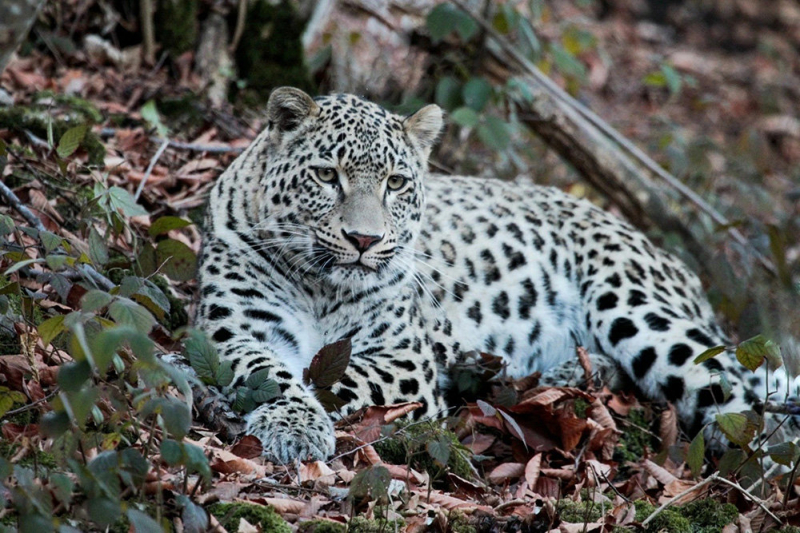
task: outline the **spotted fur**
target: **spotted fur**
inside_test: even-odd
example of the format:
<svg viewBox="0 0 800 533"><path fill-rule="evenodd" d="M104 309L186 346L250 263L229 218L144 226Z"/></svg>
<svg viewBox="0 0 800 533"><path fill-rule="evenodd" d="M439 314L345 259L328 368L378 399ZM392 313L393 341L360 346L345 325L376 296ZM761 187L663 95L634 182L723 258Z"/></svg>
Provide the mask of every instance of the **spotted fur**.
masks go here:
<svg viewBox="0 0 800 533"><path fill-rule="evenodd" d="M442 111L430 105L407 119L354 96L341 94L312 99L297 89L276 89L268 105L269 125L221 177L212 192L202 261L199 323L216 343L223 358L233 361L237 385L255 371L266 368L280 385L282 396L249 414L247 430L261 439L266 455L278 461L328 457L334 450L333 424L301 376L320 347L343 338L352 338L353 356L345 377L331 389L345 403L344 414L366 405L422 401L416 416L440 414L445 408L440 385L448 367L475 349L503 355L511 375L522 376L536 370L551 372L574 358L577 345L613 359L647 396L675 404L685 425L696 430L709 422L718 411L744 411L764 397L764 374L746 376L727 352L698 366L692 360L709 347L727 343L696 277L680 261L653 246L638 230L590 204L554 189L484 179L427 175L427 156L442 126ZM724 371L733 391L726 399L718 376Z"/></svg>

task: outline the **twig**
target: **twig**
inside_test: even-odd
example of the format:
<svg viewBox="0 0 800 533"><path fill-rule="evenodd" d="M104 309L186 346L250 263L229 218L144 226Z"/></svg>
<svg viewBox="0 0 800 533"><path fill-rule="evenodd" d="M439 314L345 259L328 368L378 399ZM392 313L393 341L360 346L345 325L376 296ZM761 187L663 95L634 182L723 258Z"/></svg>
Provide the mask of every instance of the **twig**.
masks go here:
<svg viewBox="0 0 800 533"><path fill-rule="evenodd" d="M718 472L716 472L701 482L683 491L664 503L644 520L640 525L644 528L659 514L680 499L690 493L696 491L705 486L720 478Z"/></svg>
<svg viewBox="0 0 800 533"><path fill-rule="evenodd" d="M143 178L140 182L134 195L134 202L138 201L143 189L151 174L158 160L169 145L169 140L164 139L148 165Z"/></svg>
<svg viewBox="0 0 800 533"><path fill-rule="evenodd" d="M720 476L718 472L714 472L713 474L701 482L683 491L663 504L642 522L641 527L646 528L651 521L660 513L680 499L688 494L716 481L723 483L737 490L755 503L779 524L782 524L782 520L769 510L764 501L749 492L738 484Z"/></svg>
<svg viewBox="0 0 800 533"><path fill-rule="evenodd" d="M533 77L536 82L555 99L564 105L576 111L587 121L629 153L635 160L664 181L686 199L708 215L719 225L727 227L731 222L712 206L670 173L665 170L638 147L622 135L595 113L569 95L518 51L481 16L466 5L463 0L453 0L453 3L472 17L499 46L506 54ZM739 230L729 226L726 230L736 242L751 250L754 256L764 269L773 275L777 275L777 270L773 263L754 248Z"/></svg>
<svg viewBox="0 0 800 533"><path fill-rule="evenodd" d="M722 477L717 477L717 480L731 487L736 489L746 496L755 503L779 524L783 524L782 520L769 510L764 501L750 493L750 492L742 487L738 484Z"/></svg>
<svg viewBox="0 0 800 533"><path fill-rule="evenodd" d="M0 181L0 194L10 207L22 215L29 224L41 232L47 231L40 219L29 209L24 205L13 191L7 186ZM103 289L109 290L117 285L97 271L89 265L84 264L76 269ZM4 158L0 158L0 163L2 163Z"/></svg>
<svg viewBox="0 0 800 533"><path fill-rule="evenodd" d="M228 49L230 54L231 53L235 52L237 48L244 31L247 16L248 4L247 0L239 0L236 24L233 37Z"/></svg>
<svg viewBox="0 0 800 533"><path fill-rule="evenodd" d="M219 145L209 145L194 143L187 143L171 140L167 140L168 144L170 148L191 151L214 153L240 153L245 150L243 148ZM103 128L99 134L102 138L106 138L114 136L117 130L113 128ZM150 136L149 140L154 143L160 144L164 142L163 138L155 136Z"/></svg>
<svg viewBox="0 0 800 533"><path fill-rule="evenodd" d="M23 204L12 190L2 182L0 182L0 194L4 199L12 208L23 216L28 223L39 231L46 231L45 227L39 218L28 208Z"/></svg>

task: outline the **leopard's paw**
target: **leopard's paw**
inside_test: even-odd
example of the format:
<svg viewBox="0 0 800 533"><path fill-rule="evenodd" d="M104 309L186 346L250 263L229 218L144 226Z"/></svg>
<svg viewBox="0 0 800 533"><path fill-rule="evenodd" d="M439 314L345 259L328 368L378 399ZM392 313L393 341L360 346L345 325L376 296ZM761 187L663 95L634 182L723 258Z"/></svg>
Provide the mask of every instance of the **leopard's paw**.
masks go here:
<svg viewBox="0 0 800 533"><path fill-rule="evenodd" d="M285 399L271 404L261 405L248 416L246 433L259 438L263 447L263 454L269 459L277 463L285 464L298 459L302 461L311 460L325 460L334 453L335 441L333 425L327 414L318 406L293 403Z"/></svg>

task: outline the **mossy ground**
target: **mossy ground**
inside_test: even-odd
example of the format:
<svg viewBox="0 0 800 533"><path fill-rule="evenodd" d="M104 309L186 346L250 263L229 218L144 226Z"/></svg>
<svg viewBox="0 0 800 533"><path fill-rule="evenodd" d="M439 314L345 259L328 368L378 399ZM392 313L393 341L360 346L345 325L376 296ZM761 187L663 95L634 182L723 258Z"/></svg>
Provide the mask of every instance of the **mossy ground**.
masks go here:
<svg viewBox="0 0 800 533"><path fill-rule="evenodd" d="M227 531L238 531L240 520L244 519L248 522L253 525L259 524L263 531L274 533L291 533L293 529L270 507L245 503L217 503L208 507L208 511L216 517Z"/></svg>
<svg viewBox="0 0 800 533"><path fill-rule="evenodd" d="M376 450L385 461L392 464L407 464L411 459L411 467L417 470L428 472L433 480L442 479L448 470L461 477L468 478L473 477L473 471L469 462L470 452L462 445L454 433L441 427L441 422L437 421L413 422L405 420L394 422L397 429L395 435L374 445ZM443 436L450 444L450 455L446 470L431 457L426 447L428 442L439 440Z"/></svg>

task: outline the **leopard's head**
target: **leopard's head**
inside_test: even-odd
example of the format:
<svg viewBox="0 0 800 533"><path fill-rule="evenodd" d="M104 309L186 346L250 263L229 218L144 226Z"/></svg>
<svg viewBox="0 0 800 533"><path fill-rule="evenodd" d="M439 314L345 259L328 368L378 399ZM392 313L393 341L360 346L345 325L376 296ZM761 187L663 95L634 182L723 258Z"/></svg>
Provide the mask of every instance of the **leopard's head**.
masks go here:
<svg viewBox="0 0 800 533"><path fill-rule="evenodd" d="M428 156L442 128L443 114L438 106L430 105L407 117L395 115L379 106L352 95L339 94L313 99L297 88L278 88L270 96L267 109L268 117L266 164L260 192L259 230L264 239L275 244L273 251L287 261L293 274L320 279L361 290L388 282L412 270L414 244L420 230L425 200L423 183L427 173Z"/></svg>

